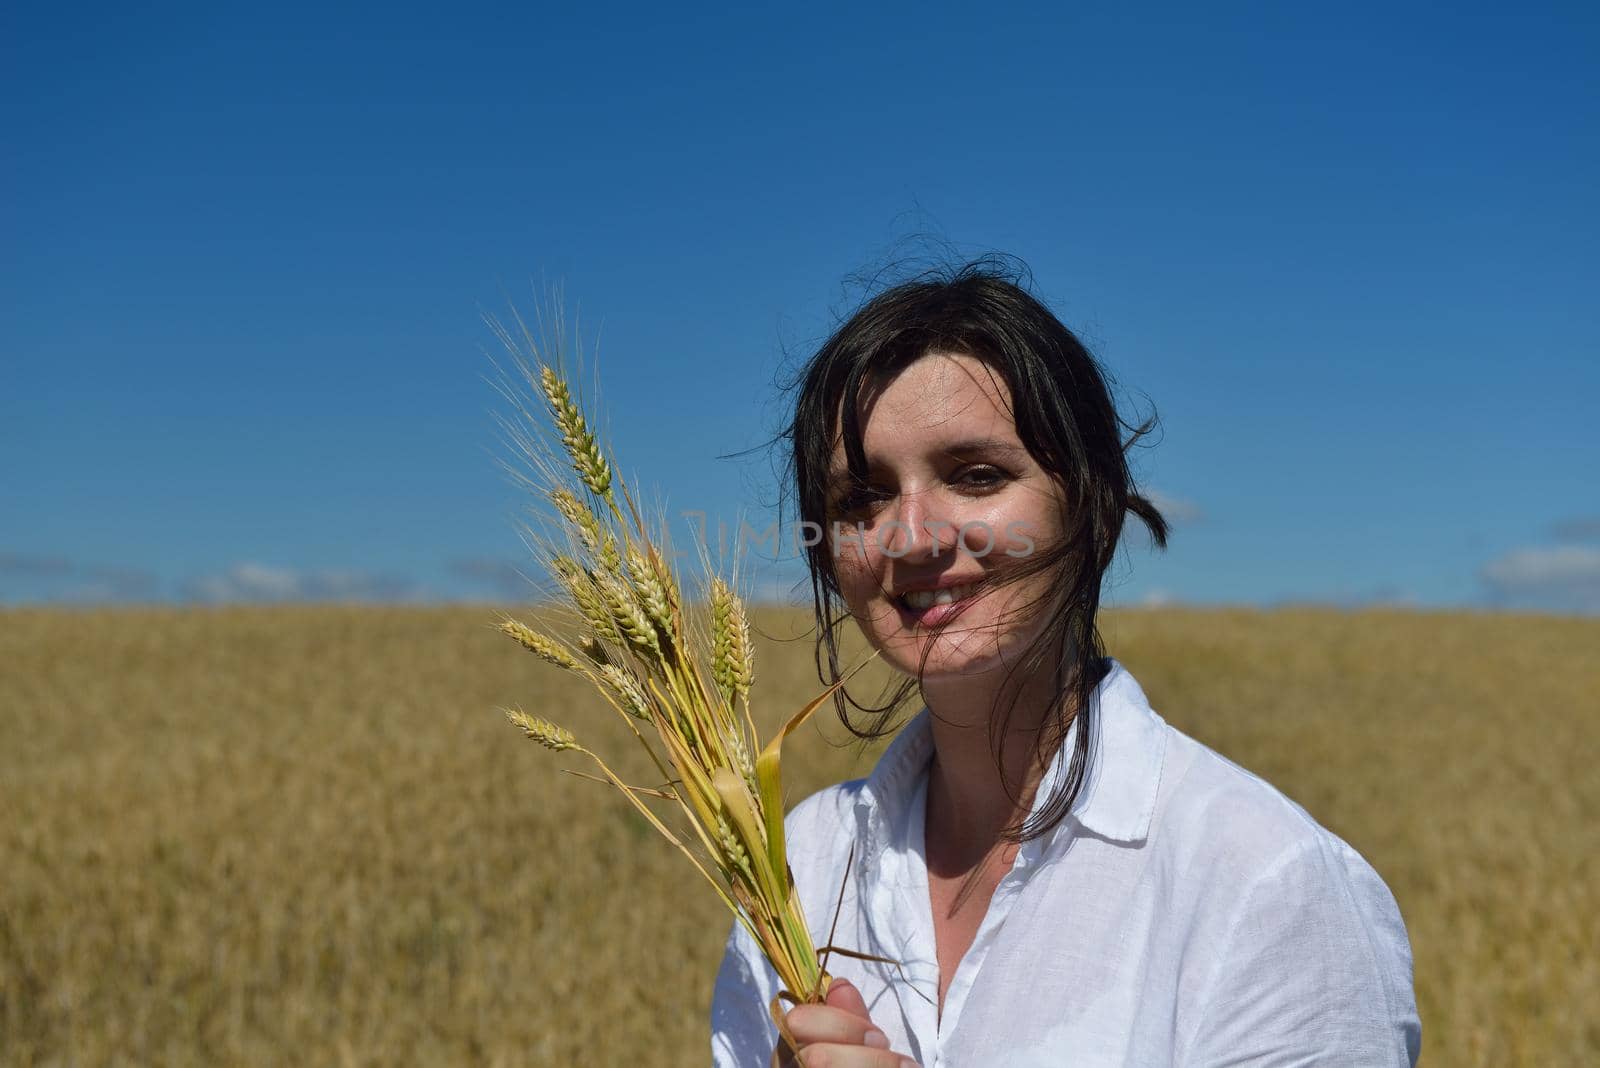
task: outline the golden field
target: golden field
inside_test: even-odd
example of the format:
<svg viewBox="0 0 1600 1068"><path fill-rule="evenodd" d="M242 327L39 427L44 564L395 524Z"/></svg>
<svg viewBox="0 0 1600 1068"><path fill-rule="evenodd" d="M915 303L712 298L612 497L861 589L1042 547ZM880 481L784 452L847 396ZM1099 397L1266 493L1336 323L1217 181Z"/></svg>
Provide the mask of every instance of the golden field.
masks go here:
<svg viewBox="0 0 1600 1068"><path fill-rule="evenodd" d="M551 716L605 753L625 740L595 695L494 632L494 608L314 607L195 610L0 611L0 1065L703 1065L710 988L730 920L684 862L609 790L559 773L582 762L526 743L496 709L510 703ZM1165 609L1106 614L1101 631L1168 721L1274 782L1364 854L1393 888L1412 936L1426 1065L1580 1065L1600 1062L1600 646L1600 620L1483 614ZM770 725L817 690L803 616L760 611L757 692ZM786 750L790 803L828 782L865 773L874 754L843 747L839 724L819 716Z"/></svg>

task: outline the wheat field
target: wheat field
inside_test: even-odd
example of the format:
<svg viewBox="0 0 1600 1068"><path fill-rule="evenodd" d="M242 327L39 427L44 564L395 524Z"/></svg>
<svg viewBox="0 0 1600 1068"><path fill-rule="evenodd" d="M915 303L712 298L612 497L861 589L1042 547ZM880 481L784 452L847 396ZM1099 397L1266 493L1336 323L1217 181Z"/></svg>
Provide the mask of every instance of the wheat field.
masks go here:
<svg viewBox="0 0 1600 1068"><path fill-rule="evenodd" d="M590 690L495 634L493 607L314 606L211 609L4 610L0 626L0 1065L703 1065L710 989L729 921L711 893L611 790L560 773L574 762L533 747L503 720L501 704L544 711L607 752L626 740ZM1101 632L1167 720L1274 782L1370 859L1395 892L1413 940L1426 1065L1582 1065L1600 1060L1600 878L1600 620L1483 614L1165 609L1106 613ZM817 689L802 615L759 610L757 695L769 728ZM831 781L865 773L877 750L847 747L839 724L821 716L785 749L790 802Z"/></svg>

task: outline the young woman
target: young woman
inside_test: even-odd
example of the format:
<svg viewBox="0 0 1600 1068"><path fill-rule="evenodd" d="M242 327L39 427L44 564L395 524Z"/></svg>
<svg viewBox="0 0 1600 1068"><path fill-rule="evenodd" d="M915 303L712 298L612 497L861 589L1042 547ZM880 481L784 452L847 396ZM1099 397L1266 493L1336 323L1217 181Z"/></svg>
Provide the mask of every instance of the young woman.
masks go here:
<svg viewBox="0 0 1600 1068"><path fill-rule="evenodd" d="M1164 723L1126 667L1104 654L1096 628L1100 585L1130 511L1164 547L1167 523L1132 483L1124 452L1150 425L1125 440L1103 373L1081 343L1001 265L986 261L891 288L860 308L807 365L789 430L800 518L826 534L809 549L823 676L839 672L835 627L848 615L906 682L857 732L882 732L901 701L915 692L923 704L866 777L810 796L787 817L790 860L812 930L825 938L844 887L833 943L894 964L833 955L828 1004L791 1008L785 1019L800 1051L782 1050L768 1007L779 986L756 946L736 924L714 988L712 1054L718 1068L759 1068L775 1063L848 1068L1007 1066L1414 1065L1421 1047L1408 938L1392 894L1356 852L1269 784Z"/></svg>

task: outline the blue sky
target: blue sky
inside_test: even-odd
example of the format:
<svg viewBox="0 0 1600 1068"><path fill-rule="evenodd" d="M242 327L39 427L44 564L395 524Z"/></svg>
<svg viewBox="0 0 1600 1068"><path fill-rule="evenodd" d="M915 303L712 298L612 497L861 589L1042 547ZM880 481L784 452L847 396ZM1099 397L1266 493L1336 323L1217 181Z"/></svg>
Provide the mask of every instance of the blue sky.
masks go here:
<svg viewBox="0 0 1600 1068"><path fill-rule="evenodd" d="M779 380L862 294L846 281L933 236L963 252L1009 251L1032 267L1037 289L1115 375L1130 416L1158 413L1162 427L1135 470L1178 520L1169 552L1153 555L1135 535L1107 581L1108 603L1388 603L1600 611L1599 228L1599 16L1593 5L1469 6L810 5L785 7L537 6L282 5L8 5L0 25L0 115L8 148L0 182L0 602L351 597L429 599L497 596L526 556L514 530L520 499L498 468L485 311L531 305L534 280L560 280L598 352L604 404L618 455L669 509L771 518L777 454L718 459L766 443L784 415ZM761 590L788 589L793 561L763 568Z"/></svg>

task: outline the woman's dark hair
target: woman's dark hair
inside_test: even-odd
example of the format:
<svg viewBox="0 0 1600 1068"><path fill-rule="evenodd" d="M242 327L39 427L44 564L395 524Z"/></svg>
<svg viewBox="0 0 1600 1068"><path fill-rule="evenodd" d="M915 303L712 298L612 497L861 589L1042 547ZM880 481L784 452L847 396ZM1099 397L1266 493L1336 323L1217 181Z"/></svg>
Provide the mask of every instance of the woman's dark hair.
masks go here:
<svg viewBox="0 0 1600 1068"><path fill-rule="evenodd" d="M1035 672L1049 671L1054 682L1048 717L1030 754L1042 769L1066 738L1074 714L1082 716L1068 770L1034 817L1003 829L1003 837L1014 842L1041 836L1056 826L1072 808L1088 770L1091 696L1109 668L1096 624L1102 578L1114 555L1128 511L1139 517L1156 545L1165 549L1169 525L1151 501L1136 491L1125 452L1156 425L1155 416L1137 428L1123 422L1115 410L1105 373L1077 337L1026 289L1027 270L1012 258L991 256L950 268L935 269L887 289L860 306L826 341L801 370L792 421L785 429L799 519L809 530L831 530L829 473L834 443L842 433L850 480L865 486L867 468L857 403L863 391L885 384L909 364L930 352L959 353L979 359L1001 376L1010 390L1017 435L1038 463L1058 480L1063 490L1062 541L995 565L993 581L1012 582L1028 575L1059 571L1047 594L1019 611L1048 613L1048 623L1011 668L1009 679L1033 678ZM833 538L824 537L806 549L817 626L815 656L819 679L830 685L841 676L837 627L850 618L834 571ZM921 669L879 704L863 705L841 687L834 699L842 723L860 739L889 734L895 713L920 686ZM1011 699L1003 715L998 694L989 737L1001 776L1005 742L1019 687L1005 686ZM865 723L854 722L851 707L872 717Z"/></svg>

